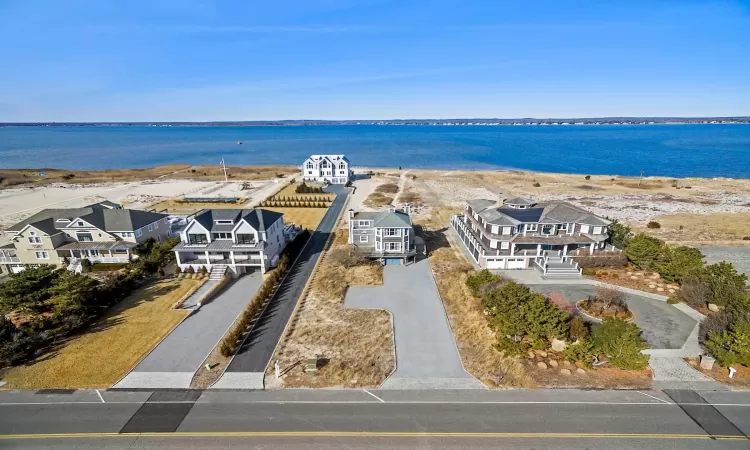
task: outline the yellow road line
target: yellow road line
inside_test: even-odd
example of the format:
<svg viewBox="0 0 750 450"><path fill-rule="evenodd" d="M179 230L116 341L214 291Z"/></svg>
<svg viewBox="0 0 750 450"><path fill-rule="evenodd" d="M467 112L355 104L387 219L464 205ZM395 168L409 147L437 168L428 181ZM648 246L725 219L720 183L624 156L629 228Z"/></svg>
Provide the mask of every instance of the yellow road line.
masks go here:
<svg viewBox="0 0 750 450"><path fill-rule="evenodd" d="M265 438L282 437L391 437L466 438L609 438L634 439L709 439L732 440L750 440L750 438L743 436L695 434L661 434L577 433L471 433L449 432L255 432L184 432L162 433L74 433L48 434L14 434L0 435L0 440L29 439L60 439L64 438L73 439L126 437L158 437L162 438L179 437L252 437Z"/></svg>

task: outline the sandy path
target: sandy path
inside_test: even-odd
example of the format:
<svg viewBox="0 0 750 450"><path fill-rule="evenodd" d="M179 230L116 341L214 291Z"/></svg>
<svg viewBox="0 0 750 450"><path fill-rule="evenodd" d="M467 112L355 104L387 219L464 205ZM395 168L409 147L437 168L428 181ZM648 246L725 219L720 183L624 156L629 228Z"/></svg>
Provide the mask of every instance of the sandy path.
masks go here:
<svg viewBox="0 0 750 450"><path fill-rule="evenodd" d="M377 177L358 179L352 183L356 188L355 192L350 196L348 208L352 209L355 211L372 211L376 209L368 207L363 204L363 203L371 193L372 194L379 185L384 183L385 181Z"/></svg>
<svg viewBox="0 0 750 450"><path fill-rule="evenodd" d="M393 205L399 205L400 201L400 198L404 191L407 180L407 176L410 171L411 170L406 170L400 174L399 180L398 184L399 190L395 196L393 201Z"/></svg>

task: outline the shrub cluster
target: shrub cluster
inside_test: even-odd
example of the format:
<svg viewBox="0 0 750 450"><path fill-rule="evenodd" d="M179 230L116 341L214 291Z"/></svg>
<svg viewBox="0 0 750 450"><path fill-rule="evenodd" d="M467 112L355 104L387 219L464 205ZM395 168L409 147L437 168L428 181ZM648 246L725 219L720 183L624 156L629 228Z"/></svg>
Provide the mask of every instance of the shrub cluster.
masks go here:
<svg viewBox="0 0 750 450"><path fill-rule="evenodd" d="M272 199L261 202L260 206L263 207L286 208L325 208L329 206L326 202L300 201L279 201Z"/></svg>
<svg viewBox="0 0 750 450"><path fill-rule="evenodd" d="M266 276L261 286L243 312L239 320L223 339L219 349L223 357L230 357L235 353L242 338L248 330L256 317L262 310L263 306L269 298L276 293L277 286L290 267L296 257L300 252L310 237L309 231L305 230L299 234L285 249L276 268Z"/></svg>
<svg viewBox="0 0 750 450"><path fill-rule="evenodd" d="M96 279L48 265L27 269L20 273L11 275L10 279L0 285L0 318L7 314L15 316L18 321L4 320L0 323L0 366L17 364L25 361L45 347L64 338L102 314L110 307L126 297L148 277L158 273L165 265L174 260L174 255L171 249L175 244L175 240L156 243L152 238L135 248L139 259L128 264L124 271L101 275ZM82 267L89 271L92 265L83 263Z"/></svg>
<svg viewBox="0 0 750 450"><path fill-rule="evenodd" d="M316 186L310 186L303 182L295 188L295 192L299 194L320 194L324 193L323 188Z"/></svg>
<svg viewBox="0 0 750 450"><path fill-rule="evenodd" d="M625 369L640 369L646 367L649 356L639 354L647 346L638 327L619 318L608 318L591 332L584 321L570 314L569 303L563 305L564 298L559 299L552 295L548 298L541 294L532 292L528 287L512 282L506 282L485 270L468 276L466 284L473 294L481 299L488 325L497 335L496 348L512 356L520 356L532 349L549 349L553 338L571 341L564 356L571 361L580 361L587 366L604 358L608 364ZM611 298L610 303L616 302L617 298Z"/></svg>

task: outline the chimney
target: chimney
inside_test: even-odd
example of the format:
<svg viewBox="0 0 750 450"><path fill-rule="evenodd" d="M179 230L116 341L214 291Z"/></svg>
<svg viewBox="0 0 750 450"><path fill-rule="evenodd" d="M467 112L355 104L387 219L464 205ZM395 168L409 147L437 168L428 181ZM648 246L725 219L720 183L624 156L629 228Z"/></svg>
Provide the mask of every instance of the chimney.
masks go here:
<svg viewBox="0 0 750 450"><path fill-rule="evenodd" d="M403 206L403 212L409 216L411 215L411 207L409 203L405 203Z"/></svg>
<svg viewBox="0 0 750 450"><path fill-rule="evenodd" d="M498 193L497 196L497 203L499 206L503 206L505 202L506 199L503 193Z"/></svg>

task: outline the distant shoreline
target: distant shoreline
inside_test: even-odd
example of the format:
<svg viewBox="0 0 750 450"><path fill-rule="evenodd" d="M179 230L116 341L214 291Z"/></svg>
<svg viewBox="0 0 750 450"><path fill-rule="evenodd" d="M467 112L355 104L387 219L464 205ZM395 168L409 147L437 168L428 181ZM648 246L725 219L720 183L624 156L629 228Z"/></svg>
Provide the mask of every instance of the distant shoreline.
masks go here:
<svg viewBox="0 0 750 450"><path fill-rule="evenodd" d="M571 126L594 125L690 125L703 124L707 125L750 124L750 116L738 116L734 117L692 117L688 118L668 117L614 117L592 118L560 118L538 119L533 118L509 119L478 118L474 119L404 119L382 120L289 120L267 121L247 121L165 122L159 121L137 122L12 122L0 123L0 127L162 127L242 127L319 126L345 125L352 126L458 126Z"/></svg>

